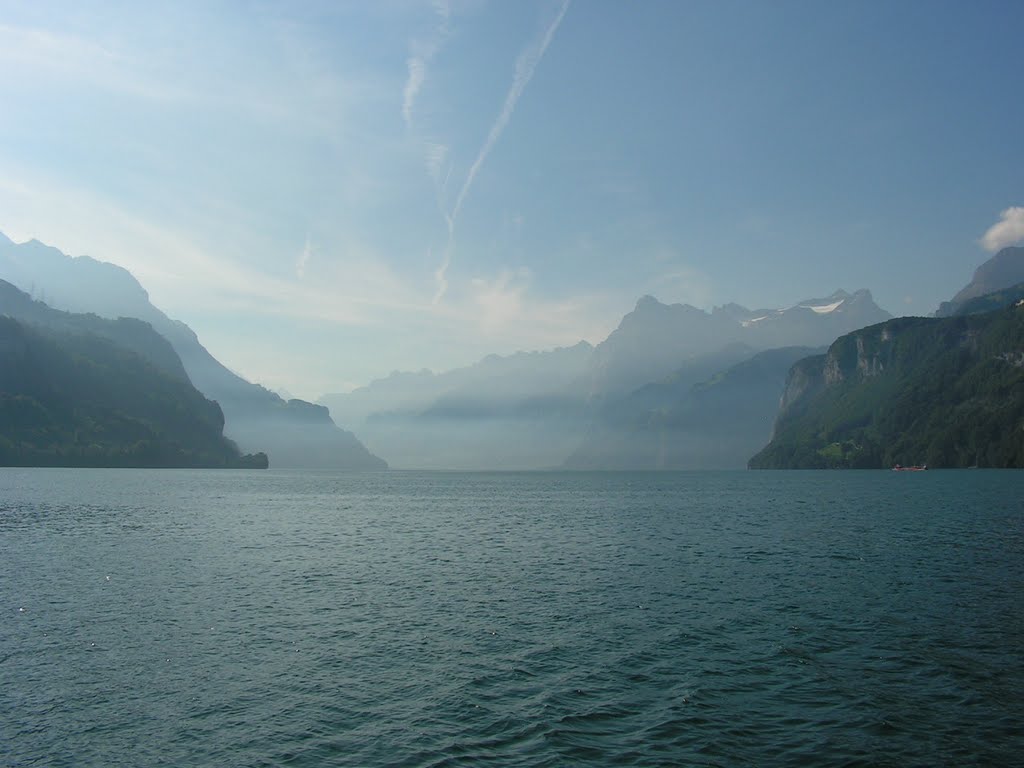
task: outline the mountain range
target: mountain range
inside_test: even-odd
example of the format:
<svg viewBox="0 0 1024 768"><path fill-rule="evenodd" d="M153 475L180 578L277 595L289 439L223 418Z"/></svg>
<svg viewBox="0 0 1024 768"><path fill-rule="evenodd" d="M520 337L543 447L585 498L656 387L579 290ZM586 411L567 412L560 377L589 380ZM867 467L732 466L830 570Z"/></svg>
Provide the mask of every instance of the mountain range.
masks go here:
<svg viewBox="0 0 1024 768"><path fill-rule="evenodd" d="M858 330L840 338L824 354L799 360L790 370L771 442L750 460L751 468L873 468L924 463L934 467L1024 467L1024 281L1024 248L1006 247L977 269L971 282L938 309L934 318L901 318Z"/></svg>
<svg viewBox="0 0 1024 768"><path fill-rule="evenodd" d="M353 434L335 426L327 409L301 400L286 401L274 393L235 374L220 363L200 343L195 333L185 324L171 319L150 303L148 295L132 274L122 268L84 256L73 258L34 240L17 245L0 233L0 277L54 308L79 313L94 313L104 318L133 317L148 323L169 342L195 387L220 405L225 417L225 432L245 452L265 451L274 467L312 467L358 469L385 469L387 462L369 453Z"/></svg>
<svg viewBox="0 0 1024 768"><path fill-rule="evenodd" d="M766 441L784 381L784 368L759 380L768 393L752 398L761 408L743 438L715 434L704 424L686 431L680 421L659 421L661 411L686 410L691 388L770 348L808 346L808 352L828 344L843 333L892 316L875 305L868 290L841 292L781 309L749 310L733 303L708 312L689 305L661 303L651 296L642 297L607 338L595 347L585 343L548 351L489 357L472 366L439 374L428 371L397 373L346 394L325 395L319 400L361 436L371 450L387 457L396 466L412 468L508 469L567 468L605 469L622 468L743 467L750 455ZM718 397L732 393L736 412L746 410L750 393L731 387L744 374L739 372L719 384ZM717 439L714 457L695 446ZM778 366L796 351L769 358ZM745 372L764 371L764 365L754 365Z"/></svg>
<svg viewBox="0 0 1024 768"><path fill-rule="evenodd" d="M192 330L155 308L139 282L126 270L86 257L73 258L35 241L18 245L0 235L0 280L0 315L7 315L8 353L29 344L72 360L89 356L74 347L83 343L109 367L115 358L202 393L194 403L201 420L219 430L207 397L223 416L223 432L246 452L265 450L274 466L383 469L382 455L398 467L470 469L700 469L751 466L861 466L920 460L903 454L915 450L938 464L1000 465L1017 461L1012 445L984 451L984 433L942 437L941 425L975 422L997 435L993 413L1013 424L1014 414L993 399L1000 385L1015 393L1018 355L1011 305L1024 297L1024 248L1006 248L976 270L972 282L939 308L939 318L890 318L865 289L809 299L784 308L751 310L733 303L709 311L644 296L603 342L485 358L476 364L445 372L397 372L346 394L324 395L317 404L280 396L231 372L206 350ZM227 440L228 455L202 459L211 465L231 465L234 445ZM7 406L33 395L0 388ZM992 380L997 389L970 390L965 381ZM984 413L970 410L959 398L984 404ZM944 403L958 411L923 412ZM78 423L60 441L87 428ZM335 420L360 433L365 445ZM981 350L982 358L970 359L965 351ZM94 413L111 413L109 402ZM924 421L910 423L908 413Z"/></svg>
<svg viewBox="0 0 1024 768"><path fill-rule="evenodd" d="M346 394L324 396L318 401L357 430L369 447L398 467L429 469L532 469L557 467L580 440L588 406L581 390L593 348L584 341L574 346L539 352L522 352L507 356L491 355L473 365L437 374L428 371L396 373Z"/></svg>
<svg viewBox="0 0 1024 768"><path fill-rule="evenodd" d="M736 345L744 345L750 354L761 350L790 346L820 346L851 330L890 318L890 314L875 304L869 291L859 290L851 294L841 290L823 298L807 299L787 308L750 310L737 304L728 304L708 312L686 304L664 304L649 296L642 297L611 334L595 348L591 364L590 396L620 395L674 373L686 364Z"/></svg>
<svg viewBox="0 0 1024 768"><path fill-rule="evenodd" d="M267 467L266 454L242 456L234 443L223 436L224 419L221 408L194 388L172 346L148 324L133 318L108 319L53 310L4 281L0 283L0 465L167 467Z"/></svg>

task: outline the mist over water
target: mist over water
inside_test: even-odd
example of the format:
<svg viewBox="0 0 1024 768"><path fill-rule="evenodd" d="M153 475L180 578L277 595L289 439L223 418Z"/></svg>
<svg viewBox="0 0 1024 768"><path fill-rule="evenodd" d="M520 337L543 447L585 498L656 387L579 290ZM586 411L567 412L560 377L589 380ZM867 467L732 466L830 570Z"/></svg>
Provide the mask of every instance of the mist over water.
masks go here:
<svg viewBox="0 0 1024 768"><path fill-rule="evenodd" d="M1024 513L1018 472L844 473L385 473L56 470L0 470L0 677L0 763L7 765L712 765L1011 765L1024 753L1024 607Z"/></svg>

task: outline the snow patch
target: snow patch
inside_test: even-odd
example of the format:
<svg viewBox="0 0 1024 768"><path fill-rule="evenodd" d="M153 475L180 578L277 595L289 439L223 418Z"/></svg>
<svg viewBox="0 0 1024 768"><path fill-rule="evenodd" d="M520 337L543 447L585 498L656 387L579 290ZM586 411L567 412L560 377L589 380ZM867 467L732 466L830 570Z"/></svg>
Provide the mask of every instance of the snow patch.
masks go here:
<svg viewBox="0 0 1024 768"><path fill-rule="evenodd" d="M834 311L845 301L841 299L831 304L814 306L802 305L804 309L805 307L819 314L825 314Z"/></svg>

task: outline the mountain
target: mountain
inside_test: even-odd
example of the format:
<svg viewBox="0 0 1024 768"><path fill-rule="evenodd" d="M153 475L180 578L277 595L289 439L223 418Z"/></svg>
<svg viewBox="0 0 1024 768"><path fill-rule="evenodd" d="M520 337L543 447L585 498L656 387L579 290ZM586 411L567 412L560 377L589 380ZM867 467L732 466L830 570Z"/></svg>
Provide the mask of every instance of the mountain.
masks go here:
<svg viewBox="0 0 1024 768"><path fill-rule="evenodd" d="M850 294L840 289L826 298L807 299L785 309L751 312L753 316L740 321L749 335L749 344L762 349L779 348L785 346L822 346L830 343L840 336L853 330L890 319L892 315L875 304L869 290L861 289Z"/></svg>
<svg viewBox="0 0 1024 768"><path fill-rule="evenodd" d="M877 468L926 462L931 467L1024 467L1024 308L1022 304L988 313L941 318L900 318L857 331L838 339L824 355L803 359L791 368L771 443L750 460L750 468Z"/></svg>
<svg viewBox="0 0 1024 768"><path fill-rule="evenodd" d="M416 372L394 372L389 376L344 394L325 394L317 401L346 424L358 425L375 414L418 414L431 410L437 403L446 402L453 405L462 400L473 402L477 408L488 408L498 413L507 412L515 403L535 397L557 396L573 388L575 382L584 374L592 348L587 342L581 342L574 346L546 351L520 352L507 356L489 355L472 365L440 373L423 370Z"/></svg>
<svg viewBox="0 0 1024 768"><path fill-rule="evenodd" d="M999 291L966 300L961 303L957 304L953 314L957 315L980 314L1012 306L1024 300L1024 281Z"/></svg>
<svg viewBox="0 0 1024 768"><path fill-rule="evenodd" d="M594 413L596 419L610 426L622 426L636 422L638 416L653 411L660 411L670 407L689 392L691 388L738 363L754 356L756 350L742 343L731 343L720 349L686 360L683 365L664 378L641 386L619 397L610 397L595 404Z"/></svg>
<svg viewBox="0 0 1024 768"><path fill-rule="evenodd" d="M182 381L190 383L187 373L179 357L170 343L147 323L136 318L122 317L115 320L100 317L94 314L77 314L54 309L42 302L34 300L27 294L5 280L0 280L0 315L5 315L21 322L68 334L92 334L104 337L147 360L165 373Z"/></svg>
<svg viewBox="0 0 1024 768"><path fill-rule="evenodd" d="M733 303L708 312L683 304L666 305L649 296L642 297L611 334L595 348L583 342L572 347L502 356L492 355L471 366L437 374L428 371L397 373L346 394L326 394L318 401L360 432L370 449L388 456L396 465L409 468L532 469L562 466L588 467L653 466L711 462L710 453L661 452L658 459L649 456L651 434L636 427L652 412L671 408L687 397L690 388L767 348L798 345L822 347L849 330L890 317L875 305L868 291L838 292L823 299L811 299L781 310L749 310ZM772 399L767 427L752 427L757 437L752 445L740 438L715 454L714 466L741 466L767 436L785 371L776 384L765 384ZM698 429L687 436L673 427L678 444L709 434Z"/></svg>
<svg viewBox="0 0 1024 768"><path fill-rule="evenodd" d="M531 469L555 467L562 462L582 434L587 406L579 385L587 371L592 347L583 341L575 346L539 352L519 352L508 356L490 355L473 365L436 374L426 370L414 373L396 373L346 394L326 394L318 401L356 427L371 449L388 456L395 466L410 468L453 469Z"/></svg>
<svg viewBox="0 0 1024 768"><path fill-rule="evenodd" d="M721 312L709 313L690 305L680 304L667 305L648 295L639 299L633 311L627 313L609 336L595 347L590 366L588 392L589 397L605 397L623 395L645 384L663 379L690 362L695 362L703 356L740 342L742 327L733 317Z"/></svg>
<svg viewBox="0 0 1024 768"><path fill-rule="evenodd" d="M267 467L266 454L241 456L235 444L223 436L224 418L219 406L203 397L185 377L180 362L167 366L169 344L145 323L131 319L110 320L53 311L22 294L16 298L10 284L0 283L0 412L0 466ZM12 310L35 317L32 323L9 316ZM157 351L152 357L134 350L142 346ZM130 344L123 345L117 340L126 338Z"/></svg>
<svg viewBox="0 0 1024 768"><path fill-rule="evenodd" d="M730 366L708 366L709 378L698 383L692 383L693 369L683 369L665 380L645 386L603 408L581 445L565 462L565 469L733 469L744 467L749 457L764 444L770 435L789 369L795 361L820 350L806 347L787 347L758 353Z"/></svg>
<svg viewBox="0 0 1024 768"><path fill-rule="evenodd" d="M987 261L977 268L970 283L958 292L951 301L942 303L936 313L937 317L947 317L955 314L962 305L970 300L1012 287L1024 281L1024 247L1005 247Z"/></svg>
<svg viewBox="0 0 1024 768"><path fill-rule="evenodd" d="M589 393L595 397L621 396L647 383L661 380L688 363L698 363L701 357L735 344L744 344L752 351L792 346L823 346L852 330L889 319L891 315L875 305L869 290L859 290L851 294L841 290L825 298L804 300L786 309L749 310L735 303L715 308L709 313L689 305L679 304L665 305L650 296L642 297L606 340L597 345L594 351Z"/></svg>
<svg viewBox="0 0 1024 768"><path fill-rule="evenodd" d="M76 313L95 313L105 318L132 317L147 322L171 344L190 381L205 395L219 403L225 416L225 431L245 451L265 450L275 467L311 467L357 469L386 469L386 462L371 454L351 433L337 427L327 409L299 400L286 400L259 385L253 384L227 369L204 348L193 331L183 323L171 319L150 303L148 294L127 270L86 256L72 258L35 240L19 245L0 234L0 277L50 305Z"/></svg>

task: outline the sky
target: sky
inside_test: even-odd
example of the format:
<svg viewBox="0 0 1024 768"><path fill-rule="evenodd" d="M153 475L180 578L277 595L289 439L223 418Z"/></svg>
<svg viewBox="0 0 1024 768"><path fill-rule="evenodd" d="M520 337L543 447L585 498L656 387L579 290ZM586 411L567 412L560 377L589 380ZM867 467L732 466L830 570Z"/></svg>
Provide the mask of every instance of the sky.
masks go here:
<svg viewBox="0 0 1024 768"><path fill-rule="evenodd" d="M601 341L644 294L709 309L733 301L752 308L783 307L837 290L866 288L892 314L928 314L968 282L974 269L1000 247L1024 240L1024 78L1019 55L1024 2L709 0L476 0L69 2L0 0L0 230L17 242L32 239L129 268L164 312L189 324L216 358L251 380L310 399L359 386L395 370L445 370L487 355Z"/></svg>

